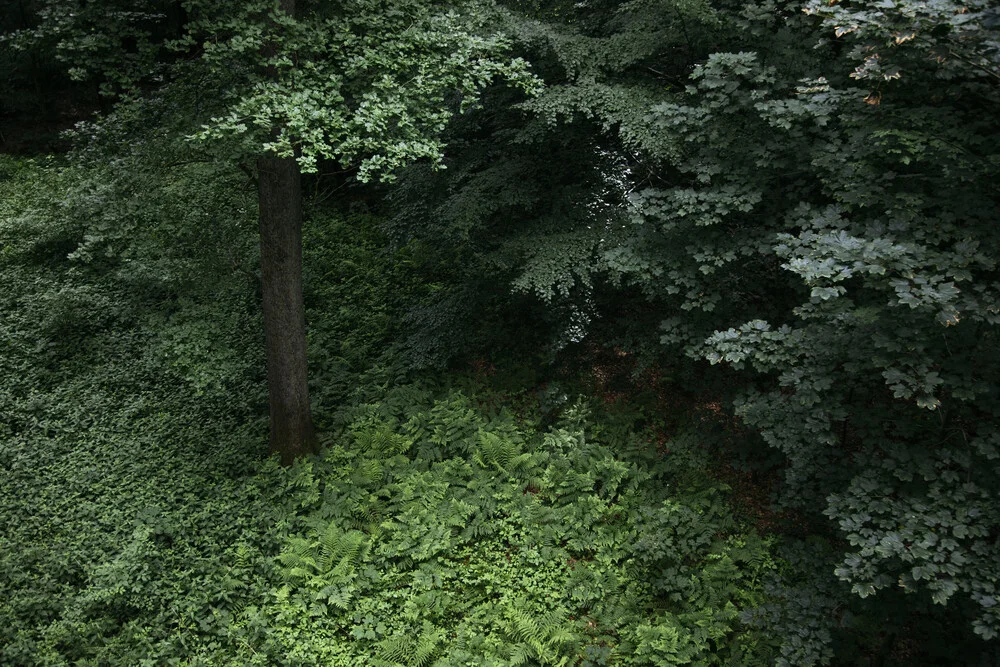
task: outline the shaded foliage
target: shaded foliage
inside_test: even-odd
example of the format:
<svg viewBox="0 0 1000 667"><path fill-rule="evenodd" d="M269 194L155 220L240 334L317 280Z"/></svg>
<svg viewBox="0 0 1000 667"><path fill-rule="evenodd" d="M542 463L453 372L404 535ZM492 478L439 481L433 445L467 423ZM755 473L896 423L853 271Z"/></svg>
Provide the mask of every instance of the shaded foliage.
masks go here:
<svg viewBox="0 0 1000 667"><path fill-rule="evenodd" d="M509 29L548 87L531 101L488 95L480 112L457 123L448 173L407 173L393 229L398 238L431 238L443 254L461 246L464 265L455 277L492 275L546 306L555 349L588 337L700 382L704 361L731 367L729 400L733 413L783 456L784 481L777 503L831 522L830 536L844 545L839 565L828 569L864 598L899 587L931 601L963 616L978 636L989 640L997 634L997 419L996 292L998 127L995 112L1000 98L996 11L986 3L686 3L639 1L566 6L513 3Z"/></svg>
<svg viewBox="0 0 1000 667"><path fill-rule="evenodd" d="M118 102L113 114L74 129L77 150L66 160L0 161L0 250L3 375L0 391L4 505L19 519L1 543L3 659L9 662L355 662L363 656L384 665L483 660L501 664L736 664L775 660L780 664L986 664L997 659L1000 461L998 322L1000 18L989 2L709 2L700 0L456 3L451 13L425 2L305 4L301 21L275 14L268 3L52 2L0 6L18 31L0 41L0 63L13 66L4 114L36 109L65 85L56 68ZM259 462L263 384L251 170L239 161L266 148L298 157L316 194L346 177L400 177L398 185L363 191L351 212L315 201L308 209L306 291L317 420L327 433L327 456L284 472ZM669 460L572 406L571 391L553 381L531 398L524 391L561 368L599 363L596 346L633 366L635 383L662 393L671 382L692 416L666 419L662 394L647 408ZM709 460L753 468L775 483L774 509L801 523L777 550L737 528L706 474ZM509 393L428 391L408 383L414 373L471 360L484 375L504 358L519 360ZM520 414L477 410L496 401L521 405ZM697 409L717 415L712 429L699 422Z"/></svg>
<svg viewBox="0 0 1000 667"><path fill-rule="evenodd" d="M737 527L724 502L724 490L705 476L696 456L661 459L630 416L593 415L582 401L540 428L541 406L525 391L499 393L463 380L400 385L390 354L401 311L425 289L408 268L408 253L389 256L372 217L317 208L309 215L306 290L317 406L326 446L324 456L284 469L266 454L265 386L250 227L240 175L200 163L152 162L146 172L127 160L90 166L3 158L0 228L3 319L0 439L0 517L8 528L0 538L0 662L7 664L359 664L480 663L680 664L696 658L712 665L766 659L773 646L738 615L757 602L764 573L775 568L769 542ZM135 161L150 160L139 143Z"/></svg>

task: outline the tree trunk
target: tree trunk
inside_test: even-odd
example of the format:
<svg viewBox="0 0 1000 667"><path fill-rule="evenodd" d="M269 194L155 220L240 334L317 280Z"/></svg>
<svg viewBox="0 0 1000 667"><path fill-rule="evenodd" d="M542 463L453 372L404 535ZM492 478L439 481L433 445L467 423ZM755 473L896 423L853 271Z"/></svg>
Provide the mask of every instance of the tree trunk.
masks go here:
<svg viewBox="0 0 1000 667"><path fill-rule="evenodd" d="M258 182L262 304L266 343L267 371L270 417L270 450L278 453L284 466L290 464L294 459L318 451L317 442L312 425L307 380L305 320L302 287L302 215L300 173L296 159L269 155L258 158Z"/></svg>

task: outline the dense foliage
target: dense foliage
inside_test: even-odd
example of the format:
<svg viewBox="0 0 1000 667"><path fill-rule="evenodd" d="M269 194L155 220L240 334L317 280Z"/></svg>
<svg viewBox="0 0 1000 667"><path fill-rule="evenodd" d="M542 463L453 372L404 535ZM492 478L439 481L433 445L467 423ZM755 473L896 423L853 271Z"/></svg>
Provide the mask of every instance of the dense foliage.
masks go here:
<svg viewBox="0 0 1000 667"><path fill-rule="evenodd" d="M254 621L276 629L269 633L255 627L255 637L276 644L277 653L309 664L456 665L584 664L595 665L745 664L766 657L767 642L742 627L738 611L755 602L762 574L774 566L762 541L754 535L735 534L717 488L685 478L683 466L648 454L649 444L620 429L607 431L601 421L591 422L581 405L567 411L557 427L542 437L520 426L507 409L483 416L464 393L452 393L430 404L425 393L403 386L378 404L361 406L345 437L332 441L320 463L300 469L296 502L308 507L306 536L292 538L279 558L287 583L274 594L278 605L254 611Z"/></svg>
<svg viewBox="0 0 1000 667"><path fill-rule="evenodd" d="M1000 71L996 10L984 2L721 3L636 1L535 5L534 17L512 14L510 30L548 85L541 95L528 101L497 91L481 111L457 122L448 173L411 170L399 194L393 231L399 239L419 238L447 252L457 247L470 265L454 277L459 286L485 275L503 276L508 287L546 303L550 340L556 350L586 338L616 348L726 398L732 414L781 455L777 503L830 528L828 536L844 544L836 573L861 598L901 590L959 611L984 640L999 633L998 448L997 263ZM453 301L441 299L441 315L454 311Z"/></svg>
<svg viewBox="0 0 1000 667"><path fill-rule="evenodd" d="M260 2L28 0L1 4L0 64L15 73L0 85L3 150L45 149L31 159L0 158L0 523L0 662L7 664L371 664L375 665L990 664L1000 659L1000 346L1000 195L1000 13L987 1L684 0L313 2ZM305 171L304 287L312 410L324 452L285 469L266 457L267 401L254 158L269 150ZM53 131L96 107L105 113L63 135L73 152L47 157Z"/></svg>
<svg viewBox="0 0 1000 667"><path fill-rule="evenodd" d="M385 357L401 297L418 298L420 290L398 261L390 264L371 217L315 212L306 230L312 258L307 287L325 454L287 469L264 459L262 344L252 282L231 267L241 258L215 254L253 247L240 186L219 172L206 180L203 164L176 168L131 203L147 216L131 230L103 229L134 193L136 172L4 160L2 255L5 365L2 393L3 533L0 549L3 583L1 660L6 664L431 664L682 664L764 660L773 646L738 615L761 599L763 577L777 566L766 541L738 527L695 452L666 459L635 425L637 414L596 415L581 401L543 429L539 400L524 392L497 392L467 380L454 388L408 385L387 389L388 374L359 360ZM169 220L172 243L191 242L188 252L174 254L160 245ZM204 215L216 215L212 239L200 236Z"/></svg>

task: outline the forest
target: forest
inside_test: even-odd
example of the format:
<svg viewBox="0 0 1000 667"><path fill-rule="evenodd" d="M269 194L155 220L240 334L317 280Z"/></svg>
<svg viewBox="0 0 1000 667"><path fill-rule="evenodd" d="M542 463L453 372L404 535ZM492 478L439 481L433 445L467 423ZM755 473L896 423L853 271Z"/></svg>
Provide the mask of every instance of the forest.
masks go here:
<svg viewBox="0 0 1000 667"><path fill-rule="evenodd" d="M0 0L0 666L667 667L1000 665L1000 6L989 0Z"/></svg>

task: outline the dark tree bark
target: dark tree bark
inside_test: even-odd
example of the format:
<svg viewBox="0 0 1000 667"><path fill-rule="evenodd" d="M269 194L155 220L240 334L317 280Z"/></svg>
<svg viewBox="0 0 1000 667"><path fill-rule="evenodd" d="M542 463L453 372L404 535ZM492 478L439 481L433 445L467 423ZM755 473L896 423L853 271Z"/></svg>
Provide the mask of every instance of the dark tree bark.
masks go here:
<svg viewBox="0 0 1000 667"><path fill-rule="evenodd" d="M304 306L302 288L302 202L300 169L295 159L266 154L257 159L262 307L266 341L266 356L270 420L270 450L279 455L283 465L290 465L296 458L319 451L312 423L307 380L307 363ZM295 14L295 0L279 0L279 10L291 15ZM274 54L273 45L267 45L264 51L265 55ZM276 76L274 69L267 67L268 76Z"/></svg>
<svg viewBox="0 0 1000 667"><path fill-rule="evenodd" d="M318 451L317 440L312 426L307 380L305 321L302 288L302 214L300 172L296 159L269 155L258 158L258 181L262 304L266 343L267 370L270 416L270 450L279 454L282 463L288 465L296 458Z"/></svg>

